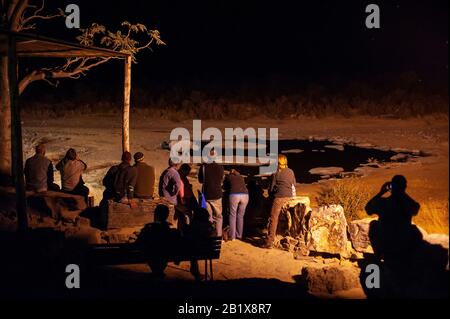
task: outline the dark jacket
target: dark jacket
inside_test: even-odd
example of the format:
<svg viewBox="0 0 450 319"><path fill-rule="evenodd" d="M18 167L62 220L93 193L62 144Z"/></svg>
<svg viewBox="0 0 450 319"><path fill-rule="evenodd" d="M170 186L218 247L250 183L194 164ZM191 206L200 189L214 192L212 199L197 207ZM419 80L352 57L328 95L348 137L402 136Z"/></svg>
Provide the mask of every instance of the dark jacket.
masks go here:
<svg viewBox="0 0 450 319"><path fill-rule="evenodd" d="M370 215L375 214L379 216L379 221L384 225L398 227L411 225L413 216L417 215L421 205L404 192L399 194L393 194L388 197L382 197L378 195L371 199L366 205L366 212Z"/></svg>
<svg viewBox="0 0 450 319"><path fill-rule="evenodd" d="M175 255L176 251L179 247L180 243L180 234L178 230L171 228L171 224L167 222L156 222L145 225L141 231L136 241L136 245L142 248L146 253L148 257L158 257L163 259L170 255Z"/></svg>
<svg viewBox="0 0 450 319"><path fill-rule="evenodd" d="M108 198L114 198L117 200L119 200L126 196L129 198L133 198L134 194L134 189L136 182L136 169L126 162L122 162L121 164L111 167L108 171L103 180L103 184L106 188L104 195Z"/></svg>
<svg viewBox="0 0 450 319"><path fill-rule="evenodd" d="M270 193L273 197L278 198L294 197L294 192L296 181L294 172L289 168L285 168L278 171L273 175L272 174L272 179L270 189Z"/></svg>
<svg viewBox="0 0 450 319"><path fill-rule="evenodd" d="M158 192L160 197L163 197L168 200L171 204L177 205L178 201L177 197L182 187L182 183L181 178L177 170L173 167L169 167L161 174L158 187Z"/></svg>
<svg viewBox="0 0 450 319"><path fill-rule="evenodd" d="M222 166L216 163L209 163L207 164L203 164L200 168L198 178L199 182L203 184L203 193L206 200L216 200L222 198L222 184L224 177L224 170Z"/></svg>
<svg viewBox="0 0 450 319"><path fill-rule="evenodd" d="M244 177L238 173L234 173L232 174L228 174L225 178L224 184L223 187L226 193L231 194L248 194L248 190L245 183Z"/></svg>
<svg viewBox="0 0 450 319"><path fill-rule="evenodd" d="M151 198L153 197L155 181L155 168L143 162L138 162L135 166L137 176L136 181L134 192L134 196L138 198Z"/></svg>
<svg viewBox="0 0 450 319"><path fill-rule="evenodd" d="M26 186L28 190L32 190L38 192L42 192L48 190L49 185L53 184L54 180L53 164L50 160L43 155L36 154L32 157L26 160L24 172L25 174Z"/></svg>

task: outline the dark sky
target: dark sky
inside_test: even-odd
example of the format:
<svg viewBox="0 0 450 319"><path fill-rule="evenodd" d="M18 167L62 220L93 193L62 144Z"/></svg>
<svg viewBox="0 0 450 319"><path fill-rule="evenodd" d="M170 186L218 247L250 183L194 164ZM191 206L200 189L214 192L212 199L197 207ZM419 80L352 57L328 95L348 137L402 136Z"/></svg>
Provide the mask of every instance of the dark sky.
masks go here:
<svg viewBox="0 0 450 319"><path fill-rule="evenodd" d="M216 83L230 85L242 82L286 78L297 82L321 81L331 77L346 80L368 79L387 73L415 72L429 84L446 86L448 79L448 1L281 1L223 0L205 1L129 0L125 1L89 0L57 1L62 8L70 2L80 5L82 28L95 21L115 30L122 21L140 22L159 30L167 45L138 55L139 64L133 68L134 79L137 83L158 82L174 85L178 83ZM365 6L370 3L379 4L381 11L381 30L370 30L365 27ZM49 23L41 29L44 34L70 40L74 39L76 32L66 29L62 20ZM103 66L90 74L91 80L107 83L120 66Z"/></svg>

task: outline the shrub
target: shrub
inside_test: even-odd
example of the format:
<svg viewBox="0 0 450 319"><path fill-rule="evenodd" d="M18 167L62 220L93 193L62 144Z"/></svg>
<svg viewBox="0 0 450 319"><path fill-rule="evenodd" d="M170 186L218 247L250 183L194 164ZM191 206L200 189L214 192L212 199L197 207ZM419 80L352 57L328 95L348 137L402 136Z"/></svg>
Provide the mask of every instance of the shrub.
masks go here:
<svg viewBox="0 0 450 319"><path fill-rule="evenodd" d="M364 185L360 179L356 178L346 178L334 181L331 185L324 186L319 192L317 199L318 204L322 206L328 206L334 204L340 204L344 209L345 215L348 221L359 219L363 216L364 207L371 197L368 187Z"/></svg>

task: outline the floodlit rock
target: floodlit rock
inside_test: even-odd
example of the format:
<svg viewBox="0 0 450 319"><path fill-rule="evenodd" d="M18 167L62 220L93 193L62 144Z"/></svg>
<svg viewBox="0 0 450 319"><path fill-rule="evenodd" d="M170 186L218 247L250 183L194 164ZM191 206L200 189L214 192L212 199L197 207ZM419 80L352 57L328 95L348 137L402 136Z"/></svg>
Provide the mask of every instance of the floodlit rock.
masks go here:
<svg viewBox="0 0 450 319"><path fill-rule="evenodd" d="M353 248L356 252L363 253L373 253L368 233L369 235L370 222L374 220L373 218L366 218L364 219L351 221L348 226L348 231L351 243Z"/></svg>
<svg viewBox="0 0 450 319"><path fill-rule="evenodd" d="M400 153L395 155L390 158L391 161L400 162L404 162L408 160L409 156L408 154Z"/></svg>
<svg viewBox="0 0 450 319"><path fill-rule="evenodd" d="M76 220L76 226L85 227L90 227L91 225L91 221L87 218L78 216Z"/></svg>
<svg viewBox="0 0 450 319"><path fill-rule="evenodd" d="M11 216L7 216L7 215L0 212L0 231L9 232L15 232L17 229L17 219Z"/></svg>
<svg viewBox="0 0 450 319"><path fill-rule="evenodd" d="M343 145L326 145L323 147L330 149L335 149L340 151L344 151L345 149Z"/></svg>
<svg viewBox="0 0 450 319"><path fill-rule="evenodd" d="M74 241L81 244L100 244L106 242L102 238L102 231L96 228L90 227L84 227L77 226L73 227L69 227L65 229L64 233L67 240Z"/></svg>
<svg viewBox="0 0 450 319"><path fill-rule="evenodd" d="M280 153L287 154L296 154L301 153L304 151L300 149L291 149L289 150L284 150Z"/></svg>
<svg viewBox="0 0 450 319"><path fill-rule="evenodd" d="M331 265L333 266L317 267L307 266L302 269L302 279L309 293L314 295L333 294L339 291L349 290L355 288L360 288L359 275L360 271L357 267L337 266Z"/></svg>
<svg viewBox="0 0 450 319"><path fill-rule="evenodd" d="M429 243L431 244L438 245L442 246L444 248L449 249L449 236L445 234L428 234L424 236L424 240Z"/></svg>
<svg viewBox="0 0 450 319"><path fill-rule="evenodd" d="M358 143L354 145L357 146L355 147L370 149L376 147L372 144L370 143Z"/></svg>
<svg viewBox="0 0 450 319"><path fill-rule="evenodd" d="M328 175L333 176L338 175L345 170L341 167L318 167L310 170L309 171L310 174L319 175Z"/></svg>
<svg viewBox="0 0 450 319"><path fill-rule="evenodd" d="M155 209L158 204L163 204L168 206L170 211L169 218L169 222L173 223L174 219L174 206L165 199L163 198L152 199L154 200L133 199L133 206L128 203L121 203L110 200L108 203L108 222L107 229L112 229L141 226L142 228L145 224L153 222Z"/></svg>
<svg viewBox="0 0 450 319"><path fill-rule="evenodd" d="M42 216L49 216L56 220L61 220L74 223L80 213L87 208L84 198L82 196L67 194L60 192L47 191L49 192L29 195L27 199L31 209L37 212Z"/></svg>
<svg viewBox="0 0 450 319"><path fill-rule="evenodd" d="M339 205L332 205L330 206L323 206L312 210L309 218L308 225L307 245L309 250L321 253L347 255L347 222L344 213L343 207Z"/></svg>

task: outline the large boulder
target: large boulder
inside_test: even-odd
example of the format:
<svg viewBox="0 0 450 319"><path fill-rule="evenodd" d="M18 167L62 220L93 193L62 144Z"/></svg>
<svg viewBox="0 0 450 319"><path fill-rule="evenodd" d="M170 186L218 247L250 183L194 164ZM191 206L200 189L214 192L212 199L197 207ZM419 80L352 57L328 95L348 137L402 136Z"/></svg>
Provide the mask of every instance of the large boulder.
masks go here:
<svg viewBox="0 0 450 319"><path fill-rule="evenodd" d="M307 246L310 251L314 251L320 253L347 255L347 223L343 207L339 205L333 205L329 206L322 206L318 208L314 208L311 213L308 222Z"/></svg>
<svg viewBox="0 0 450 319"><path fill-rule="evenodd" d="M351 242L353 249L360 253L373 253L373 251L369 237L369 233L370 223L375 219L371 218L366 218L364 219L351 221L348 225L348 230L349 238Z"/></svg>
<svg viewBox="0 0 450 319"><path fill-rule="evenodd" d="M66 240L72 241L78 244L101 244L107 242L103 238L103 232L96 228L85 226L75 226L73 227L68 227L64 229L64 233Z"/></svg>
<svg viewBox="0 0 450 319"><path fill-rule="evenodd" d="M322 267L308 266L303 268L301 275L303 283L306 287L305 287L310 294L323 296L326 295L332 295L340 291L344 291L358 288L362 289L360 283L360 270L358 267L354 267L338 265L331 265Z"/></svg>
<svg viewBox="0 0 450 319"><path fill-rule="evenodd" d="M427 234L425 235L424 236L424 240L430 244L439 245L448 250L449 248L449 236L446 234Z"/></svg>
<svg viewBox="0 0 450 319"><path fill-rule="evenodd" d="M169 222L173 223L174 219L174 205L163 198L159 198L150 200L139 199L134 199L129 203L122 203L109 200L107 205L107 229L114 229L132 227L142 227L146 224L154 221L154 211L157 205L161 204L169 206L170 211L169 218Z"/></svg>
<svg viewBox="0 0 450 319"><path fill-rule="evenodd" d="M61 220L67 222L75 223L77 218L87 207L84 197L81 196L68 194L60 192L48 191L49 192L37 193L30 193L27 197L28 204L32 211L43 217L46 216L50 217L56 220Z"/></svg>

